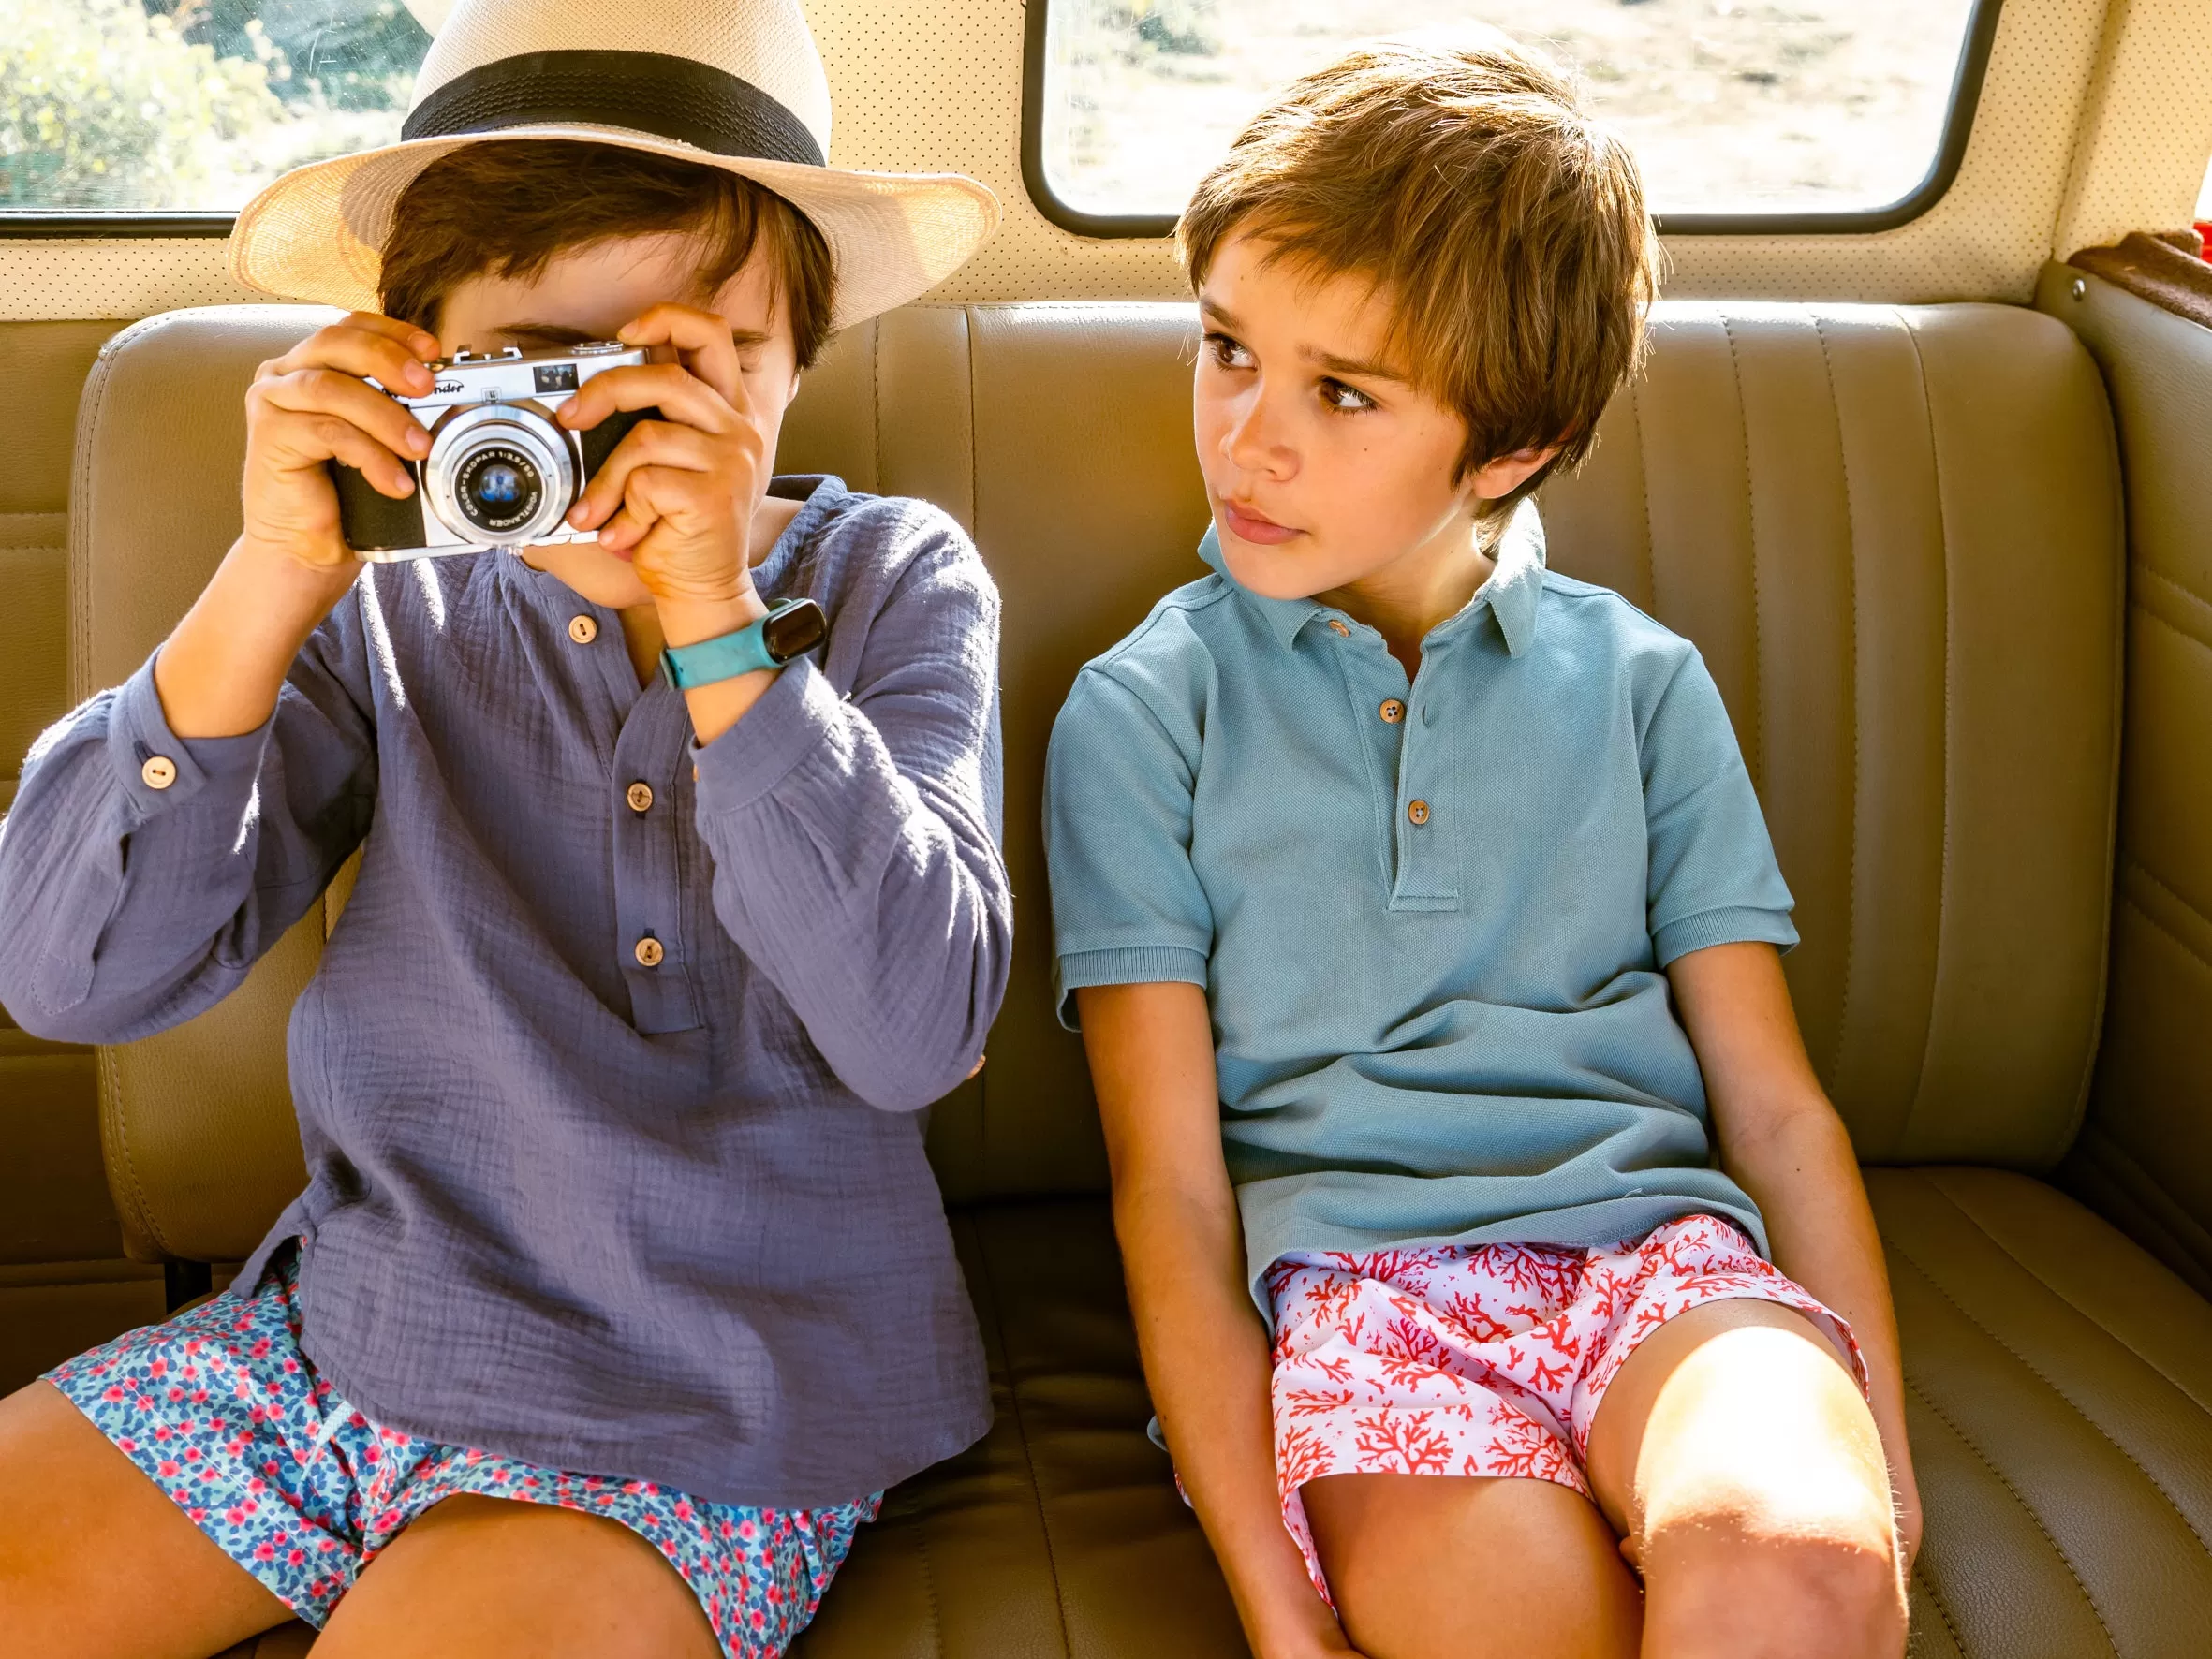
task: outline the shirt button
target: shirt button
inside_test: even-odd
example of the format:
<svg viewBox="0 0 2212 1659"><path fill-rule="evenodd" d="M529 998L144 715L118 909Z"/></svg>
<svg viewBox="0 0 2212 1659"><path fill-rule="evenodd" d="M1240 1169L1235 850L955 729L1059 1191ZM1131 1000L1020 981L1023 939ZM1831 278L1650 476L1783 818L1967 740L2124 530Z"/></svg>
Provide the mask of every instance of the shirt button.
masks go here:
<svg viewBox="0 0 2212 1659"><path fill-rule="evenodd" d="M648 784L640 781L631 783L626 792L626 800L632 812L642 815L651 809L655 799L654 792Z"/></svg>
<svg viewBox="0 0 2212 1659"><path fill-rule="evenodd" d="M1417 799L1410 802L1408 808L1408 817L1416 826L1425 825L1431 815L1428 804L1423 800Z"/></svg>
<svg viewBox="0 0 2212 1659"><path fill-rule="evenodd" d="M1382 702L1379 711L1379 716L1385 723L1395 724L1401 721L1405 714L1405 704L1398 699L1391 698Z"/></svg>
<svg viewBox="0 0 2212 1659"><path fill-rule="evenodd" d="M568 629L570 638L578 644L587 645L595 641L598 632L598 625L595 618L587 614L579 614L570 620Z"/></svg>
<svg viewBox="0 0 2212 1659"><path fill-rule="evenodd" d="M656 967L664 959L665 951L660 942L650 936L638 940L633 952L638 962L647 968Z"/></svg>
<svg viewBox="0 0 2212 1659"><path fill-rule="evenodd" d="M1348 637L1350 631L1348 625L1339 619L1329 619L1328 625L1331 630L1339 637Z"/></svg>
<svg viewBox="0 0 2212 1659"><path fill-rule="evenodd" d="M156 790L165 790L173 785L177 776L177 770L173 761L167 756L155 756L145 760L141 767L141 779L146 785Z"/></svg>

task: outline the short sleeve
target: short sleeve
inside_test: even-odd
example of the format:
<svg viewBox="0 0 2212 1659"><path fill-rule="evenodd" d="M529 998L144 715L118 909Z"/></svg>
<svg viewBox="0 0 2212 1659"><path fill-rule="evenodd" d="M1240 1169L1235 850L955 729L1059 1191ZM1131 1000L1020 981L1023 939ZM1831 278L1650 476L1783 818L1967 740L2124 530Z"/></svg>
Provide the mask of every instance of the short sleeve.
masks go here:
<svg viewBox="0 0 2212 1659"><path fill-rule="evenodd" d="M1764 819L1723 703L1702 657L1691 650L1676 668L1647 721L1641 746L1648 850L1648 924L1659 967L1694 950L1726 943L1762 941L1787 950L1798 941L1791 918L1793 902L1777 865Z"/></svg>
<svg viewBox="0 0 2212 1659"><path fill-rule="evenodd" d="M1198 758L1192 740L1179 741L1137 694L1094 667L1081 674L1055 723L1046 769L1045 830L1055 938L1055 1001L1063 1025L1076 1028L1074 991L1090 986L1172 981L1205 986L1214 933L1210 905L1191 862L1192 807Z"/></svg>

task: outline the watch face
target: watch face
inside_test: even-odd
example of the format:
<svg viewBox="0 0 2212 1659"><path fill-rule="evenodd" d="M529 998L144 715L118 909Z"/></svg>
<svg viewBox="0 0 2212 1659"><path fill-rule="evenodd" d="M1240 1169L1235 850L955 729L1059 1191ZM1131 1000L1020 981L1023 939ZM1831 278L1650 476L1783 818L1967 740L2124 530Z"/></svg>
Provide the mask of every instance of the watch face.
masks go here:
<svg viewBox="0 0 2212 1659"><path fill-rule="evenodd" d="M811 600L802 600L772 614L762 624L762 639L769 653L779 665L819 645L826 635L826 620L820 608Z"/></svg>

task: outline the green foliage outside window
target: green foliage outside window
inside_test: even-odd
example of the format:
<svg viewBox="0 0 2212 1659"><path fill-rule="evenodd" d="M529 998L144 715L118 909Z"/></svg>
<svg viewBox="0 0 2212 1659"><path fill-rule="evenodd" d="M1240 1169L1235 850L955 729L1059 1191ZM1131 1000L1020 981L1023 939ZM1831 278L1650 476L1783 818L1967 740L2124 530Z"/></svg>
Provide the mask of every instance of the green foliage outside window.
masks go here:
<svg viewBox="0 0 2212 1659"><path fill-rule="evenodd" d="M428 38L397 0L0 0L0 211L235 209L271 178L293 165L393 139Z"/></svg>

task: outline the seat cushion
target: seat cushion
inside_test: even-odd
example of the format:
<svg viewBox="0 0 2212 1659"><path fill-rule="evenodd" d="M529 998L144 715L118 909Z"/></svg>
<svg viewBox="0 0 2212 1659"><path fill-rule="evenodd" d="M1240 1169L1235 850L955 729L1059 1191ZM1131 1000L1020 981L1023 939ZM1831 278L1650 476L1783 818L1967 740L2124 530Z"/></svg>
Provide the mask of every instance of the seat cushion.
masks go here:
<svg viewBox="0 0 2212 1659"><path fill-rule="evenodd" d="M1086 1198L982 1205L953 1211L955 1239L984 1334L995 1392L995 1426L984 1442L892 1492L877 1524L864 1529L813 1626L793 1651L804 1659L907 1659L1133 1655L1200 1659L1247 1652L1225 1586L1197 1524L1173 1490L1170 1461L1143 1432L1150 1414L1106 1202Z"/></svg>
<svg viewBox="0 0 2212 1659"><path fill-rule="evenodd" d="M1910 1431L1926 1511L1926 1538L1914 1584L1913 1653L1983 1659L2074 1659L2087 1654L2200 1659L2212 1642L2212 1306L2122 1235L2055 1188L2015 1174L1965 1167L1868 1170L1865 1175L1885 1245L1903 1342Z"/></svg>

